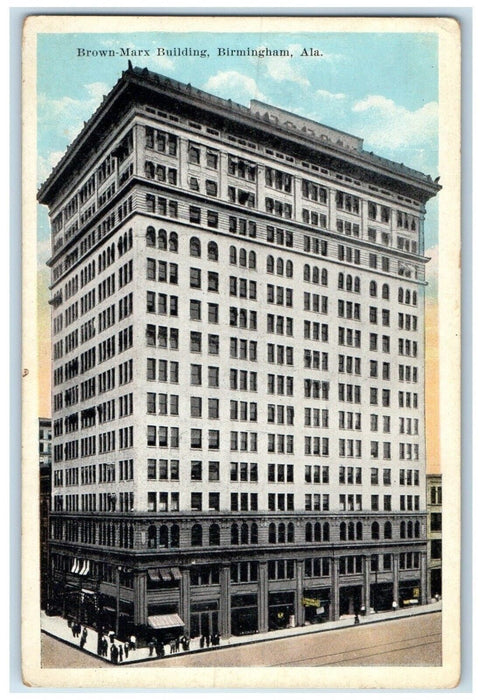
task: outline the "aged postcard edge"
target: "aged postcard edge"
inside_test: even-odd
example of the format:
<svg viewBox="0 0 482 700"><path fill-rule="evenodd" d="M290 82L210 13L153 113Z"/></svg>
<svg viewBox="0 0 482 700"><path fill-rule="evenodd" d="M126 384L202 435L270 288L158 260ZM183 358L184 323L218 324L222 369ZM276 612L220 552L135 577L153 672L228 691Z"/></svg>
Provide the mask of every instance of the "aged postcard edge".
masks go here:
<svg viewBox="0 0 482 700"><path fill-rule="evenodd" d="M457 685L460 666L460 336L460 222L460 96L460 37L457 22L446 18L375 18L191 17L164 17L38 16L29 18L25 27L23 47L23 262L23 314L22 513L22 661L24 684L36 687L165 688L247 688L245 668L223 669L184 669L181 684L176 669L43 669L40 664L38 544L38 458L36 441L38 412L37 338L36 329L36 176L32 163L36 158L36 35L43 32L210 31L228 31L237 32L259 30L268 33L287 31L357 31L438 32L440 45L440 166L444 187L440 194L440 346L445 350L440 356L441 462L444 466L444 521L450 523L450 531L444 530L443 555L444 561L443 666L434 668L405 668L343 668L303 669L303 679L300 683L299 669L272 669L250 668L250 688L445 688Z"/></svg>

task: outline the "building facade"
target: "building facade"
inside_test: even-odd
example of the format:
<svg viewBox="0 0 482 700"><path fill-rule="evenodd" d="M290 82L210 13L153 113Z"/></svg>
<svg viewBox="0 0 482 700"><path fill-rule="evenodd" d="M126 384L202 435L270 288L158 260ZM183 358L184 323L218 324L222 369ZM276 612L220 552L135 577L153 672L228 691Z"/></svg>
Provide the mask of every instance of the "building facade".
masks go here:
<svg viewBox="0 0 482 700"><path fill-rule="evenodd" d="M427 484L427 522L428 544L428 593L430 597L441 596L442 592L442 474L428 474L426 482Z"/></svg>
<svg viewBox="0 0 482 700"><path fill-rule="evenodd" d="M64 614L82 614L87 621L98 615L120 629L162 627L176 619L190 636L218 631L225 636L331 619L360 610L390 608L393 600L426 599L427 573L424 404L424 203L440 189L429 176L363 151L363 140L254 100L247 109L146 70L129 66L38 192L40 202L49 206L52 234L51 255L53 467L50 567L55 600Z"/></svg>
<svg viewBox="0 0 482 700"><path fill-rule="evenodd" d="M41 608L46 609L48 600L49 562L49 522L51 487L52 455L51 446L52 448L51 419L47 418L39 418L39 468L40 524L40 594Z"/></svg>

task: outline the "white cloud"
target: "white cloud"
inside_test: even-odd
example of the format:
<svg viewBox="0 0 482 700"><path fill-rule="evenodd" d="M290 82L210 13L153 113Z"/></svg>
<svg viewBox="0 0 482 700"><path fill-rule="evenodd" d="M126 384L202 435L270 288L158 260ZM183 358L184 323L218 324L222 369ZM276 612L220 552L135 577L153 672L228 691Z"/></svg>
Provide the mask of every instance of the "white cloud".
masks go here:
<svg viewBox="0 0 482 700"><path fill-rule="evenodd" d="M237 95L237 102L248 102L253 98L263 101L267 99L260 91L254 79L236 71L220 71L215 75L210 77L203 86L204 90L212 92L222 97L231 98L233 94Z"/></svg>
<svg viewBox="0 0 482 700"><path fill-rule="evenodd" d="M84 123L98 107L102 101L103 96L109 92L109 87L100 81L84 85L86 96L82 99L75 99L68 96L50 100L43 94L39 94L38 101L39 121L48 125L49 130L54 130L61 128L61 134L68 145L80 131Z"/></svg>
<svg viewBox="0 0 482 700"><path fill-rule="evenodd" d="M322 89L318 89L315 94L320 97L324 99L331 100L342 100L346 99L347 96L343 93L333 93L329 91Z"/></svg>
<svg viewBox="0 0 482 700"><path fill-rule="evenodd" d="M419 147L426 147L434 143L438 132L438 106L436 102L427 103L418 109L413 111L397 104L392 100L380 95L370 95L352 105L352 111L359 116L360 120L363 124L360 131L374 148L385 148L391 150Z"/></svg>
<svg viewBox="0 0 482 700"><path fill-rule="evenodd" d="M52 151L45 157L39 156L38 160L37 171L37 179L39 184L43 183L48 177L55 166L60 160L63 154L63 151Z"/></svg>

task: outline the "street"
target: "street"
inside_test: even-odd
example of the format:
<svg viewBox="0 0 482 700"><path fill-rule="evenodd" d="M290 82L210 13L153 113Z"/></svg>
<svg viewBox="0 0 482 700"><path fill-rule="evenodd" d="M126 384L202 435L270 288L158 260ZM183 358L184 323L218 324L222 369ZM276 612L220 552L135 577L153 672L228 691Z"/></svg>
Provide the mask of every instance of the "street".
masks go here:
<svg viewBox="0 0 482 700"><path fill-rule="evenodd" d="M208 667L259 666L267 667L293 666L436 666L442 664L441 612L404 618L334 630L325 631L234 647L221 647L213 650L149 661L146 653L146 662L141 665L145 667ZM42 664L44 668L98 668L107 666L106 662L86 654L42 633Z"/></svg>

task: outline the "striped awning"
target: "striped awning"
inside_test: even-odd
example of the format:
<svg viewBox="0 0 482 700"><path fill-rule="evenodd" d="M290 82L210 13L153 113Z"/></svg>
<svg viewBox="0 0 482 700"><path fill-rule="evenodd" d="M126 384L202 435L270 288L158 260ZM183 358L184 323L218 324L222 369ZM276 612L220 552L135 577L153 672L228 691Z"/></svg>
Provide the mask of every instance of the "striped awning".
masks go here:
<svg viewBox="0 0 482 700"><path fill-rule="evenodd" d="M172 578L175 580L180 580L181 578L181 573L179 568L178 567L174 567L170 570Z"/></svg>
<svg viewBox="0 0 482 700"><path fill-rule="evenodd" d="M177 627L184 627L184 623L182 619L176 614L167 614L163 615L158 615L148 616L148 625L154 629L163 629Z"/></svg>
<svg viewBox="0 0 482 700"><path fill-rule="evenodd" d="M162 569L158 571L163 582L170 582L172 579L170 574L170 570L168 569L162 570Z"/></svg>
<svg viewBox="0 0 482 700"><path fill-rule="evenodd" d="M159 572L157 569L149 569L147 573L150 580L154 582L158 582L160 581L160 577Z"/></svg>

